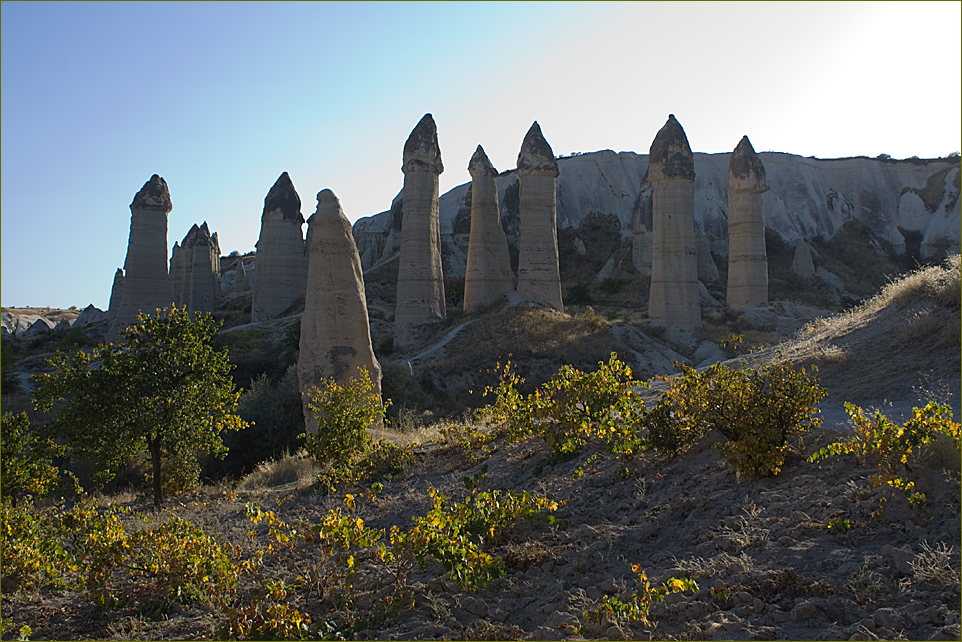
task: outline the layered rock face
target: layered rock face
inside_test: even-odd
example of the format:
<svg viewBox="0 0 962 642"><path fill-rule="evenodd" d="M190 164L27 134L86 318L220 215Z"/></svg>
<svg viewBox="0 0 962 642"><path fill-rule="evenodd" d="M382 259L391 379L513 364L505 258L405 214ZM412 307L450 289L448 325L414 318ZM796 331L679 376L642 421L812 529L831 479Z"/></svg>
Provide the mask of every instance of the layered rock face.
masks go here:
<svg viewBox="0 0 962 642"><path fill-rule="evenodd" d="M404 146L402 170L404 174L400 255L399 260L395 322L394 350L402 351L417 345L434 333L446 320L446 311L441 254L438 200L439 194L439 175L443 170L435 122L431 114L426 114L412 131Z"/></svg>
<svg viewBox="0 0 962 642"><path fill-rule="evenodd" d="M768 304L768 270L765 240L765 220L762 194L768 190L765 169L746 135L736 147L731 157L729 167L728 216L729 253L728 267L727 306L734 309L743 309Z"/></svg>
<svg viewBox="0 0 962 642"><path fill-rule="evenodd" d="M557 237L557 178L559 174L558 165L551 148L543 136L539 125L535 121L524 138L518 160L517 175L520 185L520 213L521 225L517 291L528 300L552 309L563 311Z"/></svg>
<svg viewBox="0 0 962 642"><path fill-rule="evenodd" d="M350 224L342 211L338 200L331 190L326 189L317 194L317 211L309 218L307 240L309 262L305 309L302 319L297 370L303 397L308 389L324 379L332 379L342 384L357 376L361 367L366 369L374 384L374 394L380 395L381 370L372 349L364 283L360 260ZM304 396L304 415L308 430L316 434L318 428L313 414L308 410Z"/></svg>
<svg viewBox="0 0 962 642"><path fill-rule="evenodd" d="M213 312L216 298L219 294L220 258L220 251L217 233L211 234L205 221L200 227L194 224L179 246L175 241L170 260L170 271L171 299L179 306L186 306L188 312Z"/></svg>
<svg viewBox="0 0 962 642"><path fill-rule="evenodd" d="M288 309L300 298L305 296L307 272L307 258L302 227L305 221L300 211L301 202L288 174L283 172L270 190L265 199L259 238L256 247L257 277L253 283L252 302L252 321L257 322L276 317Z"/></svg>
<svg viewBox="0 0 962 642"><path fill-rule="evenodd" d="M501 223L496 177L498 173L489 160L480 144L469 162L468 170L472 178L471 197L471 219L465 278L463 310L468 314L490 305L513 287L513 283L507 241Z"/></svg>
<svg viewBox="0 0 962 642"><path fill-rule="evenodd" d="M697 271L698 263L693 214L693 184L695 176L692 152L683 128L671 114L666 123L655 137L649 152L648 180L652 186L652 211L653 239L651 285L649 303L649 315L652 324L684 331L696 331L701 325Z"/></svg>
<svg viewBox="0 0 962 642"><path fill-rule="evenodd" d="M127 252L123 272L123 295L115 317L107 334L107 342L117 341L120 329L133 325L139 312L152 314L159 308L169 307L171 303L168 276L167 245L167 229L168 215L172 208L168 187L164 179L155 174L150 179L135 196L130 206L131 220Z"/></svg>

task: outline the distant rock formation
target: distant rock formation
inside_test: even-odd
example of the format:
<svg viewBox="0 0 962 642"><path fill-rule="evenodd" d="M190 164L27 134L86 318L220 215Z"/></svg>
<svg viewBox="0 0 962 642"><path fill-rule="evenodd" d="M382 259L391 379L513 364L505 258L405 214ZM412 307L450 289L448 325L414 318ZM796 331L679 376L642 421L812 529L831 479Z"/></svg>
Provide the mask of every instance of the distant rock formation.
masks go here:
<svg viewBox="0 0 962 642"><path fill-rule="evenodd" d="M768 190L765 169L752 146L747 136L743 136L732 154L729 165L728 212L729 257L726 304L731 309L743 309L768 304L768 270L765 240L765 220L762 194Z"/></svg>
<svg viewBox="0 0 962 642"><path fill-rule="evenodd" d="M401 351L416 346L436 331L447 319L440 247L440 235L438 207L439 175L443 170L436 126L432 114L424 115L412 132L404 145L402 170L404 177L401 232L400 260L398 269L397 298L395 317L394 350Z"/></svg>
<svg viewBox="0 0 962 642"><path fill-rule="evenodd" d="M171 299L179 306L186 306L188 312L213 312L216 298L220 293L219 287L220 267L220 251L217 233L211 234L205 221L199 228L195 223L190 229L180 245L175 242L171 255L169 279L171 286Z"/></svg>
<svg viewBox="0 0 962 642"><path fill-rule="evenodd" d="M43 317L38 317L29 327L18 334L18 338L30 338L40 336L51 332L56 326L53 322Z"/></svg>
<svg viewBox="0 0 962 642"><path fill-rule="evenodd" d="M500 212L496 180L498 172L490 162L482 148L479 144L469 163L468 170L472 177L471 198L471 219L464 288L463 310L468 314L490 305L505 293L513 289L513 282L507 240L500 222Z"/></svg>
<svg viewBox="0 0 962 642"><path fill-rule="evenodd" d="M562 298L557 239L557 189L556 180L559 175L558 165L550 146L544 138L536 120L526 134L518 157L516 173L520 184L520 207L521 229L517 291L525 298L546 307L563 312L564 307Z"/></svg>
<svg viewBox="0 0 962 642"><path fill-rule="evenodd" d="M302 395L312 386L316 386L324 379L332 379L343 385L365 368L371 377L375 394L380 395L381 368L373 353L362 269L350 222L343 214L339 201L331 190L326 189L317 194L317 209L308 221L307 241L309 257L308 279L304 313L302 318L297 369ZM318 428L314 416L308 409L304 395L304 415L308 431L316 433Z"/></svg>
<svg viewBox="0 0 962 642"><path fill-rule="evenodd" d="M235 275L232 287L232 293L240 293L250 289L251 285L249 279L243 260L238 260L235 269Z"/></svg>
<svg viewBox="0 0 962 642"><path fill-rule="evenodd" d="M699 329L701 325L697 271L698 266L693 214L693 182L695 177L692 153L685 132L674 116L670 115L666 123L657 134L651 146L649 155L648 178L653 188L652 201L653 240L651 285L649 301L649 315L652 324L682 331L693 331Z"/></svg>
<svg viewBox="0 0 962 642"><path fill-rule="evenodd" d="M108 305L108 318L112 323L117 315L123 299L124 275L122 268L118 268L115 273L112 285L110 297Z"/></svg>
<svg viewBox="0 0 962 642"><path fill-rule="evenodd" d="M80 328L88 326L108 319L108 313L99 309L92 304L90 304L85 308L84 308L74 322L72 327Z"/></svg>
<svg viewBox="0 0 962 642"><path fill-rule="evenodd" d="M252 322L258 322L274 318L287 310L300 298L305 296L307 272L307 257L302 226L305 222L300 210L301 202L288 174L283 172L265 197L260 233L256 246L257 277L253 283L252 304Z"/></svg>
<svg viewBox="0 0 962 642"><path fill-rule="evenodd" d="M804 239L799 239L796 245L792 265L792 269L795 274L802 277L814 277L816 273L810 246L806 243Z"/></svg>
<svg viewBox="0 0 962 642"><path fill-rule="evenodd" d="M168 276L167 243L167 229L168 215L172 208L168 187L163 178L154 174L136 195L130 206L131 220L127 252L123 272L123 296L116 315L107 334L107 342L113 342L119 338L119 331L134 324L139 313L154 314L157 309L169 307L171 303Z"/></svg>

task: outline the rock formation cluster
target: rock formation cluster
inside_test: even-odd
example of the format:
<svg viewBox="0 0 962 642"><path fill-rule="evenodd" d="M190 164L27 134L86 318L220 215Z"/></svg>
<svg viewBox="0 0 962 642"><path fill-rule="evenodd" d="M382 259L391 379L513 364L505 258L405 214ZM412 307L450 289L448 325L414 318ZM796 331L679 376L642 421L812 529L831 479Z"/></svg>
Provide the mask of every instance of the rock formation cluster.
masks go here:
<svg viewBox="0 0 962 642"><path fill-rule="evenodd" d="M464 287L463 310L468 313L484 309L514 287L507 241L501 222L496 179L498 173L479 144L468 165L468 170L472 178L471 191L471 218Z"/></svg>
<svg viewBox="0 0 962 642"><path fill-rule="evenodd" d="M169 277L172 301L179 306L185 306L189 312L213 312L216 299L219 295L220 259L221 254L217 234L211 234L205 221L201 226L193 225L181 243L175 243L171 253Z"/></svg>
<svg viewBox="0 0 962 642"><path fill-rule="evenodd" d="M557 236L557 188L556 183L559 172L553 151L543 136L539 124L535 121L526 134L517 161L517 175L520 186L520 206L521 228L517 291L528 300L554 310L563 311Z"/></svg>
<svg viewBox="0 0 962 642"><path fill-rule="evenodd" d="M107 335L107 341L116 341L121 329L134 324L139 312L152 314L159 308L169 307L171 303L168 279L167 232L168 215L172 208L168 187L163 178L154 174L135 196L130 206L131 214L130 230L126 257L123 272L123 295Z"/></svg>
<svg viewBox="0 0 962 642"><path fill-rule="evenodd" d="M326 189L317 194L317 209L308 222L307 242L309 258L308 277L304 313L302 317L297 371L303 397L306 426L310 432L316 433L318 424L306 404L306 391L324 379L332 379L343 385L358 375L361 368L366 369L374 384L374 394L380 395L381 369L373 353L362 269L350 222L345 217L338 200L331 190Z"/></svg>
<svg viewBox="0 0 962 642"><path fill-rule="evenodd" d="M257 322L276 317L286 311L299 299L305 296L307 272L307 257L302 227L305 221L301 213L301 201L288 174L284 171L276 181L265 198L259 238L256 244L257 258L257 276L253 283L252 302L252 321Z"/></svg>
<svg viewBox="0 0 962 642"><path fill-rule="evenodd" d="M446 309L440 244L439 199L439 175L443 170L436 126L432 114L424 115L412 132L404 145L402 170L404 177L400 250L395 319L394 350L402 351L417 345L434 333L446 320Z"/></svg>
<svg viewBox="0 0 962 642"><path fill-rule="evenodd" d="M685 132L674 116L670 115L666 123L657 134L650 148L647 179L652 184L652 232L653 238L651 284L649 303L649 316L653 325L689 332L699 330L701 323L697 271L698 265L693 213L693 184L695 176L692 153Z"/></svg>
<svg viewBox="0 0 962 642"><path fill-rule="evenodd" d="M728 220L729 250L727 296L727 306L733 309L743 309L768 304L768 270L765 240L765 220L762 194L768 190L765 169L746 135L735 148L729 163Z"/></svg>

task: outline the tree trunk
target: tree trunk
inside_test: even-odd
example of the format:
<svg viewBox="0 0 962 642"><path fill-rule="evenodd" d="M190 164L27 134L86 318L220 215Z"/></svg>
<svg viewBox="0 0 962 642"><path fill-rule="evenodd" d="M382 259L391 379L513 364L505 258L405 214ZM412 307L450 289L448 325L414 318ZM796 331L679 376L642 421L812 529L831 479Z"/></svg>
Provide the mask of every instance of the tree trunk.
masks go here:
<svg viewBox="0 0 962 642"><path fill-rule="evenodd" d="M163 489L161 473L161 445L159 435L156 439L152 440L148 437L148 447L151 457L153 477L154 503L156 508L160 508L163 502Z"/></svg>

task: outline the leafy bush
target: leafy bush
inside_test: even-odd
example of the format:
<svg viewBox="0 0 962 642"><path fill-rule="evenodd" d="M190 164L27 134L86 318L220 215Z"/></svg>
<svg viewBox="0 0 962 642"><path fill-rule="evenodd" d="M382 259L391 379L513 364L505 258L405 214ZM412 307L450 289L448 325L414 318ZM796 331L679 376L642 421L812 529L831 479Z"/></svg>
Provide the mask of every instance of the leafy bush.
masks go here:
<svg viewBox="0 0 962 642"><path fill-rule="evenodd" d="M368 427L382 424L390 401L382 402L380 396L374 393L374 385L366 369L361 368L358 376L352 378L343 386L332 380L325 380L307 391L307 407L313 414L318 426L318 432L307 436L306 451L315 462L322 465L346 461L361 449L368 437L366 431Z"/></svg>
<svg viewBox="0 0 962 642"><path fill-rule="evenodd" d="M669 379L669 389L663 393L658 406L649 413L647 444L652 448L674 454L685 450L712 430L720 432L728 440L715 445L740 475L759 477L778 474L784 462L790 436L799 435L821 423L816 405L827 393L818 384L815 376L806 372L804 368L796 370L789 361L777 361L770 364L750 365L737 369L717 363L701 372L680 363L681 376Z"/></svg>
<svg viewBox="0 0 962 642"><path fill-rule="evenodd" d="M604 596L599 607L583 614L585 620L607 626L614 623L625 624L635 621L648 625L652 623L649 618L650 607L653 603L663 601L668 594L686 591L698 591L698 586L695 581L687 578L670 578L659 587L652 587L646 572L636 563L631 569L637 576L637 588L629 595L614 594Z"/></svg>
<svg viewBox="0 0 962 642"><path fill-rule="evenodd" d="M583 282L578 282L568 288L564 301L570 305L584 305L592 303L593 301L588 284Z"/></svg>
<svg viewBox="0 0 962 642"><path fill-rule="evenodd" d="M38 430L31 428L27 413L4 413L0 419L0 489L3 498L11 498L15 507L19 495L24 494L43 495L53 488L59 477L59 470L53 463L53 459L64 453L64 447L41 435Z"/></svg>
<svg viewBox="0 0 962 642"><path fill-rule="evenodd" d="M928 444L939 435L944 435L951 439L957 452L960 448L960 424L953 421L950 406L929 401L923 408L913 408L912 417L901 426L885 417L880 411L876 410L873 418L869 419L862 409L850 403L844 404L856 431L855 436L849 441L830 444L809 458L809 462L816 462L833 455L853 453L858 456L860 463L865 464L869 457L875 459L878 472L870 481L875 486L887 485L902 490L915 506L924 505L925 495L914 491L914 483L903 476L908 472L909 459L924 444Z"/></svg>

